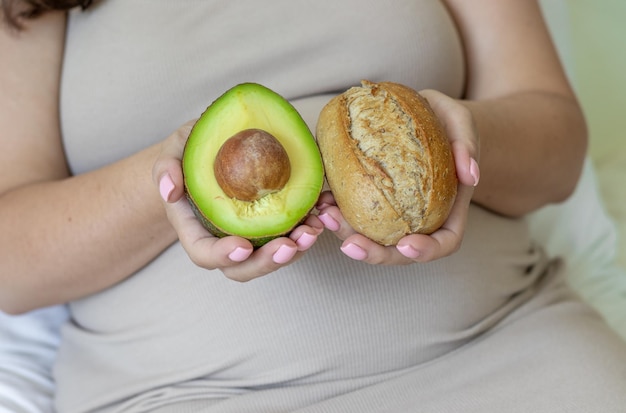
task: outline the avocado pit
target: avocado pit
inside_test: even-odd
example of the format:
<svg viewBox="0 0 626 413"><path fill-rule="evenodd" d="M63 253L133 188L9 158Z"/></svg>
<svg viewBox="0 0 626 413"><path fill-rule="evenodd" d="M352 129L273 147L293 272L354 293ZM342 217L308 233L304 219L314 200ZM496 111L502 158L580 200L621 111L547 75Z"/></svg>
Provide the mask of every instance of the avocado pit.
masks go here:
<svg viewBox="0 0 626 413"><path fill-rule="evenodd" d="M291 175L291 165L286 150L274 136L262 129L244 129L226 140L217 153L214 164L214 174L217 182L227 196L243 201L254 202L271 193L278 192L285 186Z"/></svg>

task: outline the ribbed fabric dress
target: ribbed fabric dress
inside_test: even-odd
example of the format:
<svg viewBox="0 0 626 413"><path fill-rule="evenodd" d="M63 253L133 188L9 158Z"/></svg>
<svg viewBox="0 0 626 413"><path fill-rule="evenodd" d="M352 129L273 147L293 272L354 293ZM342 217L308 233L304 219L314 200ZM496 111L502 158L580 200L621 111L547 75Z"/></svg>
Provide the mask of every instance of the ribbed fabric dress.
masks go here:
<svg viewBox="0 0 626 413"><path fill-rule="evenodd" d="M427 264L395 267L369 265L349 259L339 251L340 242L328 231L301 261L244 285L193 265L180 245L175 243L127 281L71 304L72 321L63 328L63 341L54 371L58 386L56 405L59 413L170 412L470 412L618 412L626 406L626 347L610 332L597 315L568 291L557 263L549 261L529 236L525 220L505 219L473 205L462 249L451 257ZM76 175L106 165L166 137L189 119L197 118L212 101L231 86L243 82L259 82L291 100L313 130L320 109L332 96L365 79L398 81L416 89L435 88L455 97L462 94L465 74L462 45L453 22L442 3L434 0L315 0L103 0L85 12L72 12L69 24L62 81L62 128L69 165Z"/></svg>

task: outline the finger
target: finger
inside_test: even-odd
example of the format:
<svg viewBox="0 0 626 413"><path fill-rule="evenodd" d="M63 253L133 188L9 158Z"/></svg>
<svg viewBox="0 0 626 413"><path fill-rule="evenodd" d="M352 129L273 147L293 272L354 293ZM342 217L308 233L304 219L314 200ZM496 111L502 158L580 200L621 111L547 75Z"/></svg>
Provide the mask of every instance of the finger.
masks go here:
<svg viewBox="0 0 626 413"><path fill-rule="evenodd" d="M350 236L356 234L356 232L344 218L338 207L334 206L328 206L318 215L318 219L324 224L325 228L333 232L339 239L344 240Z"/></svg>
<svg viewBox="0 0 626 413"><path fill-rule="evenodd" d="M271 273L281 268L294 262L305 253L298 251L298 247L294 241L285 237L281 237L271 241L254 251L249 258L237 265L227 267L222 270L225 276L233 280L241 282L246 282Z"/></svg>
<svg viewBox="0 0 626 413"><path fill-rule="evenodd" d="M478 166L479 152L479 136L471 110L466 106L460 102L440 92L433 90L424 90L419 93L426 98L441 122L451 143L458 178L464 185L477 186L480 175Z"/></svg>
<svg viewBox="0 0 626 413"><path fill-rule="evenodd" d="M325 191L320 194L316 207L319 211L318 216L318 220L323 224L325 228L333 232L339 232L341 228L341 222L343 221L343 217L337 206L336 202L333 195L330 191ZM342 239L344 239L350 234L346 234Z"/></svg>
<svg viewBox="0 0 626 413"><path fill-rule="evenodd" d="M453 155L455 162L457 176L461 184L469 186L477 186L480 178L480 174L478 162L472 157L469 149L465 142L457 140L452 142L451 143Z"/></svg>
<svg viewBox="0 0 626 413"><path fill-rule="evenodd" d="M193 212L186 198L182 198L173 203L166 204L166 212L171 223L179 235L179 240L192 261L197 265L203 268L212 270L236 265L240 262L245 260L252 254L253 248L250 242L240 237L230 237L218 238L214 236L202 225Z"/></svg>
<svg viewBox="0 0 626 413"><path fill-rule="evenodd" d="M183 177L181 165L182 158L186 141L195 121L190 121L182 126L161 143L161 151L153 166L152 173L153 181L157 184L160 193L165 202L174 202L181 198L184 192Z"/></svg>
<svg viewBox="0 0 626 413"><path fill-rule="evenodd" d="M470 200L473 192L473 187L460 185L456 200L448 218L441 228L429 235L421 234L413 234L402 238L397 244L396 249L404 256L418 262L427 262L448 256L455 252L460 248L464 234L465 228L467 223Z"/></svg>
<svg viewBox="0 0 626 413"><path fill-rule="evenodd" d="M305 251L311 248L316 241L318 237L324 230L324 224L314 215L310 215L303 224L297 227L290 233L289 238L295 242L299 251Z"/></svg>
<svg viewBox="0 0 626 413"><path fill-rule="evenodd" d="M403 255L393 246L383 246L375 242L360 234L354 234L346 239L341 246L341 251L347 256L355 260L364 262L375 265L404 265L412 263L413 260Z"/></svg>
<svg viewBox="0 0 626 413"><path fill-rule="evenodd" d="M337 205L333 195L330 191L323 191L320 195L317 202L316 207L319 211L322 211L330 206L335 206Z"/></svg>
<svg viewBox="0 0 626 413"><path fill-rule="evenodd" d="M254 250L250 242L244 238L233 236L218 238L210 234L199 222L191 210L185 198L167 205L172 223L180 234L180 242L192 261L200 267L207 269L220 269L225 276L235 281L246 282L272 272L296 260L302 255L296 242L284 237L276 239L258 249ZM316 227L305 225L303 229L313 234L316 239L320 224Z"/></svg>

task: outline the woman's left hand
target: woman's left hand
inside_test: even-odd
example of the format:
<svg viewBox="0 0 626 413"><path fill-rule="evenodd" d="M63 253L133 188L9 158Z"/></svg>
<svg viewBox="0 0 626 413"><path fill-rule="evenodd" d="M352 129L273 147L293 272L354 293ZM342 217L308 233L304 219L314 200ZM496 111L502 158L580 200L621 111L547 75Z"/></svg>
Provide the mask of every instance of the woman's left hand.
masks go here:
<svg viewBox="0 0 626 413"><path fill-rule="evenodd" d="M478 161L479 155L479 140L471 112L459 101L433 90L424 90L419 93L426 98L441 121L451 143L459 182L457 196L449 216L440 229L429 235L421 234L411 234L401 238L395 246L383 246L356 232L344 219L331 193L327 192L323 193L318 203L319 219L324 223L326 228L334 232L343 242L341 249L346 255L354 259L372 264L385 264L396 265L432 261L452 254L460 248L466 226L469 207L475 187L478 183L479 177Z"/></svg>

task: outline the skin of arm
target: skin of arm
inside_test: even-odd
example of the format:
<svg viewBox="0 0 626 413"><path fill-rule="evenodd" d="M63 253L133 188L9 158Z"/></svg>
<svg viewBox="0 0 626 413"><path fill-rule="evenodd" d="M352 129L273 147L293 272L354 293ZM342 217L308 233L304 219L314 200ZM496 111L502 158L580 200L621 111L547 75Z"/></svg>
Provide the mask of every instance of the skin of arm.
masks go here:
<svg viewBox="0 0 626 413"><path fill-rule="evenodd" d="M65 15L60 13L50 13L25 24L25 30L15 33L2 29L0 33L0 55L11 57L0 61L0 143L3 149L0 153L0 302L0 308L7 313L20 313L38 307L60 303L95 292L115 284L147 263L177 238L166 217L157 192L152 184L151 168L161 148L156 145L102 169L79 176L70 176L62 148L58 115L59 80L65 29Z"/></svg>
<svg viewBox="0 0 626 413"><path fill-rule="evenodd" d="M444 0L460 31L466 53L468 71L466 97L462 103L471 111L480 141L480 160L481 180L474 192L473 201L500 214L516 217L521 216L547 204L565 200L573 191L580 175L587 146L587 128L580 106L568 82L542 16L539 4L535 1L501 0Z"/></svg>

